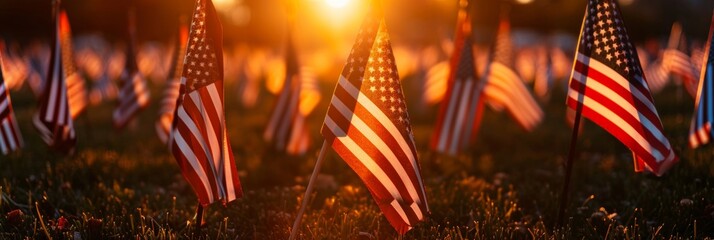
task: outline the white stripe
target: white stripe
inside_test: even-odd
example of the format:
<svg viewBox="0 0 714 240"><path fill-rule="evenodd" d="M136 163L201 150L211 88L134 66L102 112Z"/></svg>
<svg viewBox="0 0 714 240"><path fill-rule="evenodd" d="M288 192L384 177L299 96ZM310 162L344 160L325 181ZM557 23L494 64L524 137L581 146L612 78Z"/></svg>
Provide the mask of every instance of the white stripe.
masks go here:
<svg viewBox="0 0 714 240"><path fill-rule="evenodd" d="M631 85L630 82L617 72L611 68L600 62L595 59L590 58L586 56L581 53L578 53L578 61L583 64L590 68L594 69L610 79L624 89L628 90L639 100L653 113L656 115L658 115L656 110L653 104L648 97L645 96L644 93L640 92L639 89ZM646 82L641 79L637 79L644 85L646 89L649 89Z"/></svg>
<svg viewBox="0 0 714 240"><path fill-rule="evenodd" d="M462 132L461 137L462 147L469 143L473 133L472 133L474 128L478 128L481 126L475 126L476 122L475 123L479 110L480 112L479 106L479 102L482 91L481 85L478 85L471 89L473 93L469 105L464 106L468 112L468 116L467 121Z"/></svg>
<svg viewBox="0 0 714 240"><path fill-rule="evenodd" d="M209 202L213 202L214 200L213 192L208 177L201 166L195 161L197 159L194 153L191 148L186 142L183 137L178 130L174 130L174 140L177 144L180 150L189 164L192 166L193 170L198 176L209 198Z"/></svg>
<svg viewBox="0 0 714 240"><path fill-rule="evenodd" d="M455 102L458 94L454 94L454 92L458 93L461 89L461 81L455 81L453 87L453 91L448 101L447 111L445 117L440 134L439 140L437 148L439 150L446 151L447 138L448 134L453 132L451 125L452 119L454 114L453 113L456 106Z"/></svg>
<svg viewBox="0 0 714 240"><path fill-rule="evenodd" d="M636 119L659 141L668 149L670 148L669 143L664 135L655 124L646 117L640 113L638 109L620 95L607 86L604 85L593 78L587 77L576 71L573 71L573 78L585 86L587 81L587 87L590 88L604 96L615 103L615 105L629 113L632 117ZM651 102L648 101L644 104L651 106ZM654 116L658 116L656 112L653 112ZM603 115L609 118L610 115ZM635 89L635 87L631 87L630 89ZM616 116L621 120L620 116Z"/></svg>
<svg viewBox="0 0 714 240"><path fill-rule="evenodd" d="M390 202L391 207L395 210L402 219L403 222L407 223L407 225L411 225L411 223L405 213L403 208L397 200L394 200Z"/></svg>
<svg viewBox="0 0 714 240"><path fill-rule="evenodd" d="M60 87L59 85L60 93L60 97L59 110L58 114L57 124L61 125L65 125L69 123L68 118L69 118L68 103L67 90L65 85L61 85Z"/></svg>
<svg viewBox="0 0 714 240"><path fill-rule="evenodd" d="M278 128L278 132L277 145L278 149L284 149L286 144L286 140L290 137L288 131L289 127L294 124L291 122L293 117L298 109L299 97L299 87L295 90L290 89L290 92L293 92L290 95L289 105L287 109L285 109L286 113L285 117L282 120L282 124L280 124ZM296 113L299 114L301 113Z"/></svg>
<svg viewBox="0 0 714 240"><path fill-rule="evenodd" d="M598 102L592 99L586 95L581 95L575 91L569 91L568 95L570 99L577 102L579 97L583 98L582 104L603 116L608 116L604 119L612 123L636 141L640 146L651 154L655 160L655 161L660 162L664 160L664 156L657 149L650 145L648 141L637 131L631 125L609 109Z"/></svg>
<svg viewBox="0 0 714 240"><path fill-rule="evenodd" d="M543 113L530 92L525 87L522 80L520 78L514 71L500 63L496 62L491 64L492 70L490 70L488 84L495 84L500 83L505 84L504 89L510 90L509 95L520 103L515 106L521 106L523 110L527 111L528 115L534 118L542 118Z"/></svg>
<svg viewBox="0 0 714 240"><path fill-rule="evenodd" d="M196 139L198 143L201 148L201 152L205 155L211 165L210 169L211 168L214 173L215 177L215 169L213 165L211 154L207 148L208 147L203 136L198 128L195 124L192 119L188 114L183 106L180 106L177 110L177 115L180 121L184 123L187 127L191 135Z"/></svg>
<svg viewBox="0 0 714 240"><path fill-rule="evenodd" d="M280 111L284 111L284 106L288 100L288 93L285 93L290 90L285 84L278 98L276 106L272 113L269 121L263 136L264 140L268 141L272 141L275 136L275 132L278 127L278 121L281 120L278 116Z"/></svg>
<svg viewBox="0 0 714 240"><path fill-rule="evenodd" d="M221 156L222 152L221 146L219 143L219 138L214 130L211 120L207 112L204 108L204 104L202 103L202 99L198 91L194 91L189 94L190 99L199 110L201 118L196 121L202 122L206 129L207 136L203 136L197 128L194 134L196 136L202 136L202 142L207 140L207 145L206 154L210 167L213 171L219 191L219 196L221 197L225 196L220 179L223 179L223 172L218 171L218 167L223 165Z"/></svg>
<svg viewBox="0 0 714 240"><path fill-rule="evenodd" d="M388 131L397 142L404 154L409 160L413 168L421 189L424 190L424 186L422 180L418 166L417 166L415 153L412 152L410 146L402 136L400 132L389 118L381 111L369 111ZM371 101L371 100L352 85L344 76L340 75L340 78L338 82L345 90L348 93L367 109L381 109ZM413 141L411 141L411 147L416 148Z"/></svg>
<svg viewBox="0 0 714 240"><path fill-rule="evenodd" d="M332 131L335 136L343 136L335 138L339 141L356 156L357 156L362 164L372 173L374 177L378 179L380 184L382 184L390 193L393 198L398 201L403 201L402 197L393 182L389 178L367 153L356 143L341 129L337 125L328 115L325 120L325 125ZM399 212L405 212L398 203L394 208Z"/></svg>
<svg viewBox="0 0 714 240"><path fill-rule="evenodd" d="M1 149L3 154L5 154L9 153L9 151L8 147L3 138L3 136L4 136L9 139L13 139L10 136L10 134L0 129L0 149ZM6 125L7 123L7 119L6 119L2 121L2 125Z"/></svg>
<svg viewBox="0 0 714 240"><path fill-rule="evenodd" d="M456 118L456 126L452 135L451 136L451 143L449 151L452 154L456 152L456 147L462 144L459 140L461 134L465 134L462 129L464 122L464 114L469 110L466 102L468 101L471 94L470 90L473 83L473 81L466 81L465 85L460 91L462 92L460 101L458 105L459 107Z"/></svg>
<svg viewBox="0 0 714 240"><path fill-rule="evenodd" d="M338 97L332 100L332 106L336 109L347 119L349 119L352 127L362 133L380 152L388 161L392 167L397 173L405 186L411 198L420 203L420 198L417 194L417 191L405 169L401 164L398 158L386 143L382 139L379 135L372 130L370 126L365 123L359 116L355 114L346 106L342 102ZM376 167L382 171L382 169L377 165Z"/></svg>
<svg viewBox="0 0 714 240"><path fill-rule="evenodd" d="M15 137L11 128L11 125L12 123L8 117L2 124L4 132L5 132L7 137L8 137L8 142L11 150L12 149L17 149L18 142L17 144L15 141Z"/></svg>
<svg viewBox="0 0 714 240"><path fill-rule="evenodd" d="M416 161L415 157L410 148L408 144L402 136L400 131L396 127L390 119L381 111L370 111L371 114L378 120L381 125L383 125L397 142L404 153L409 159L413 166L415 170L419 168L416 165ZM380 109L377 105L372 102L368 97L363 94L343 76L340 76L339 85L343 87L346 91L348 93L354 98L363 106L367 109L372 110L376 109ZM416 171L418 176L418 171Z"/></svg>
<svg viewBox="0 0 714 240"><path fill-rule="evenodd" d="M5 101L0 102L0 113L1 113L6 111L8 107L10 102L9 102L8 98L9 100L9 95L8 95Z"/></svg>
<svg viewBox="0 0 714 240"><path fill-rule="evenodd" d="M236 199L235 188L233 184L233 173L231 164L232 164L229 157L231 153L228 151L232 151L228 142L226 129L223 127L223 156L224 156L222 169L225 175L224 179L226 184L225 189L227 195L226 197L226 201L231 201Z"/></svg>

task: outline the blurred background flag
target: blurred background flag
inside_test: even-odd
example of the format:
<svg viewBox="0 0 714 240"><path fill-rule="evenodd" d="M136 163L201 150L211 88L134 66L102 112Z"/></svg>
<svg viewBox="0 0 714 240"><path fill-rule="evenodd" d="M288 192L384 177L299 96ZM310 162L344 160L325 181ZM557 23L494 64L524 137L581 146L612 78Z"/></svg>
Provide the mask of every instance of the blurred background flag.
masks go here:
<svg viewBox="0 0 714 240"><path fill-rule="evenodd" d="M703 63L697 94L695 100L695 109L690 128L689 139L690 147L695 148L708 143L712 137L711 126L714 119L714 66L714 54L711 48L714 43L713 39L714 31L714 16L713 16L706 47L702 56L706 56Z"/></svg>
<svg viewBox="0 0 714 240"><path fill-rule="evenodd" d="M540 107L526 87L521 79L512 68L513 64L513 49L510 38L510 23L508 19L508 10L505 10L506 5L503 5L497 34L494 49L493 61L490 63L485 82L484 93L488 102L494 109L499 110L505 108L516 121L526 130L530 131L534 128L542 121L543 113Z"/></svg>
<svg viewBox="0 0 714 240"><path fill-rule="evenodd" d="M372 6L361 26L354 45L337 83L322 129L322 134L335 151L361 178L391 225L400 234L404 234L416 224L422 221L429 212L424 188L417 159L417 154L405 101L396 66L380 3L373 1Z"/></svg>
<svg viewBox="0 0 714 240"><path fill-rule="evenodd" d="M692 97L696 97L699 77L697 72L694 67L689 56L685 52L687 48L686 45L686 41L682 32L681 24L675 22L672 27L668 47L663 53L662 62L663 67L671 72L673 75L678 77L684 85L685 89Z"/></svg>
<svg viewBox="0 0 714 240"><path fill-rule="evenodd" d="M223 81L222 28L211 0L197 0L193 12L180 89L171 137L171 150L178 163L183 175L189 183L198 197L200 204L204 206L217 201L229 202L242 196L242 190L239 179L225 124L224 109L224 88Z"/></svg>
<svg viewBox="0 0 714 240"><path fill-rule="evenodd" d="M40 98L39 105L39 110L34 116L33 121L34 125L40 133L43 140L51 147L65 153L69 152L74 149L76 142L76 136L70 112L68 101L68 93L62 66L63 56L63 50L61 46L60 25L60 1L55 1L53 13L53 43L51 51L50 66L50 72L43 88L43 93Z"/></svg>
<svg viewBox="0 0 714 240"><path fill-rule="evenodd" d="M9 93L9 91L4 82L4 75L2 70L0 68L0 150L4 156L23 147L24 143L13 111L11 99ZM0 56L0 63L1 65L3 60Z"/></svg>
<svg viewBox="0 0 714 240"><path fill-rule="evenodd" d="M159 111L159 117L155 124L157 134L163 143L167 143L168 141L175 110L180 88L183 68L183 60L186 55L186 48L189 28L183 19L179 26L174 54L171 65L172 65L172 70L168 78L164 91L164 95L161 101L161 107Z"/></svg>
<svg viewBox="0 0 714 240"><path fill-rule="evenodd" d="M276 102L263 135L264 140L270 143L276 150L285 152L292 155L301 155L305 153L309 147L310 137L305 120L306 116L311 110L304 114L300 108L303 103L301 96L303 93L303 76L300 65L298 61L294 44L292 32L293 24L291 19L288 25L285 60L285 71L283 83Z"/></svg>
<svg viewBox="0 0 714 240"><path fill-rule="evenodd" d="M619 8L614 0L590 0L586 12L576 56L576 60L569 86L567 101L568 107L581 113L617 138L633 152L636 170L641 171L646 169L659 176L672 166L678 159L665 135L640 65L635 47L631 43L620 14Z"/></svg>
<svg viewBox="0 0 714 240"><path fill-rule="evenodd" d="M136 56L136 20L133 5L128 12L128 30L127 35L128 39L128 43L126 59L126 65L121 77L121 84L118 95L118 105L113 114L114 126L120 129L124 127L139 111L148 106L150 95L146 81L138 68Z"/></svg>
<svg viewBox="0 0 714 240"><path fill-rule="evenodd" d="M432 135L431 148L436 151L452 155L456 155L471 143L479 128L483 105L482 93L483 87L477 79L472 44L471 19L466 9L468 1L462 0L458 15L454 45L448 78L441 80L447 82L446 100L441 102L435 130Z"/></svg>
<svg viewBox="0 0 714 240"><path fill-rule="evenodd" d="M64 73L67 86L69 110L72 118L74 119L85 110L88 102L88 96L85 87L85 80L80 75L75 65L74 51L72 45L72 37L70 23L66 11L62 10L60 17L60 37L62 57L62 66Z"/></svg>

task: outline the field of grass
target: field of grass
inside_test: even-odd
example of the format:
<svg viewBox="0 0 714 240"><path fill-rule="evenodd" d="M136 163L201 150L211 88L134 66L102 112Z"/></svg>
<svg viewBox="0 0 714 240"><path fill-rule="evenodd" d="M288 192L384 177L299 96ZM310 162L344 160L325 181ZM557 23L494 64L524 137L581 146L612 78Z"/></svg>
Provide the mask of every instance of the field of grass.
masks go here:
<svg viewBox="0 0 714 240"><path fill-rule="evenodd" d="M525 132L505 114L487 110L479 136L468 152L459 157L448 157L432 153L426 147L434 123L435 107L419 107L413 79L405 79L407 93L431 213L430 217L405 235L404 239L699 239L714 237L714 149L709 146L693 151L686 146L692 103L691 97L672 87L655 96L665 130L681 159L664 177L634 173L630 152L606 132L590 122L586 123L577 145L578 155L575 165L565 228L554 228L563 176L563 164L567 152L571 131L564 118L564 94L558 89L549 103L543 104L546 116L542 125L532 132ZM92 107L75 122L79 142L75 154L66 157L49 151L30 123L37 104L27 89L12 93L15 108L27 146L20 152L0 157L0 239L30 238L135 239L199 238L216 239L287 239L322 140L319 130L334 83L323 82L323 103L310 118L313 141L311 152L304 157L285 156L269 149L260 137L274 99L264 91L257 107L249 109L240 108L233 86L228 85L226 103L229 132L245 193L244 197L225 206L213 205L205 210L205 223L200 232L194 231L194 216L197 200L166 147L160 143L153 130L161 89L154 86L152 98L154 104L141 114L137 122L124 131L113 130L111 123L112 102ZM301 229L301 239L387 239L400 238L383 217L363 184L342 160L330 151Z"/></svg>

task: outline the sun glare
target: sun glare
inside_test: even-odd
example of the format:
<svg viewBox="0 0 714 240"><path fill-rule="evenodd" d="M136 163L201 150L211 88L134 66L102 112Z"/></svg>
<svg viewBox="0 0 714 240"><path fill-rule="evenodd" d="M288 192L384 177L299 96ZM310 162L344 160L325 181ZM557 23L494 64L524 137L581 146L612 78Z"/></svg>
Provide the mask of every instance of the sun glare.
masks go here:
<svg viewBox="0 0 714 240"><path fill-rule="evenodd" d="M336 9L345 7L348 4L349 0L325 0L325 3L329 6Z"/></svg>

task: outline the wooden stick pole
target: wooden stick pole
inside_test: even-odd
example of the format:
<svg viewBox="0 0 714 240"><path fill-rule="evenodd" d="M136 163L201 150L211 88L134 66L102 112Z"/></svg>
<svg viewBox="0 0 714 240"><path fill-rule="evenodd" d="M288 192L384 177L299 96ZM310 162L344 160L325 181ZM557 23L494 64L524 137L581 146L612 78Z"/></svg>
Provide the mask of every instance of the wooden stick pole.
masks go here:
<svg viewBox="0 0 714 240"><path fill-rule="evenodd" d="M563 188L561 193L556 225L558 227L562 227L563 220L568 200L568 193L574 160L576 153L576 144L580 127L582 109L583 107L583 103L581 99L577 99L578 102L576 106L570 145L567 161L565 167L566 172L565 172ZM584 14L579 37L578 37L575 55L573 61L573 66L575 66L577 62L577 57L581 42L583 30L585 26L585 23L589 13L586 6L586 12ZM583 88L579 94L579 98L585 95L585 88ZM570 81L572 81L574 72L571 72ZM567 90L572 92L572 89Z"/></svg>
<svg viewBox="0 0 714 240"><path fill-rule="evenodd" d="M314 189L314 185L318 175L326 153L328 145L326 141L324 141L318 157L312 174L309 181L306 191L302 200L302 204L300 209L296 217L296 219L291 230L290 240L294 240L297 235L301 223L302 217L306 209L307 205L309 201L309 198Z"/></svg>
<svg viewBox="0 0 714 240"><path fill-rule="evenodd" d="M576 110L573 128L568 156L567 161L565 165L565 172L563 188L560 196L560 200L558 213L557 218L557 226L562 227L563 220L568 200L568 192L572 173L572 169L576 152L576 144L580 125L581 117L581 112L582 104L578 104L578 109Z"/></svg>
<svg viewBox="0 0 714 240"><path fill-rule="evenodd" d="M197 206L196 213L196 221L195 232L196 234L200 234L203 221L203 215L204 209L200 202L199 202Z"/></svg>

